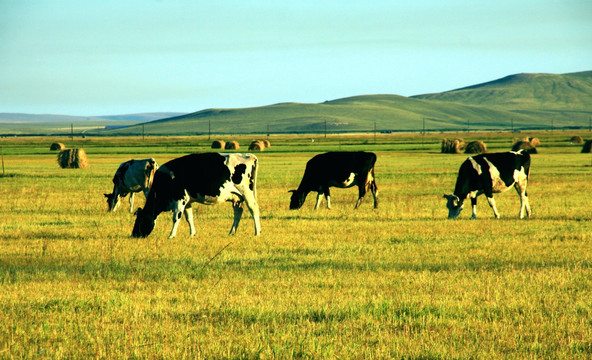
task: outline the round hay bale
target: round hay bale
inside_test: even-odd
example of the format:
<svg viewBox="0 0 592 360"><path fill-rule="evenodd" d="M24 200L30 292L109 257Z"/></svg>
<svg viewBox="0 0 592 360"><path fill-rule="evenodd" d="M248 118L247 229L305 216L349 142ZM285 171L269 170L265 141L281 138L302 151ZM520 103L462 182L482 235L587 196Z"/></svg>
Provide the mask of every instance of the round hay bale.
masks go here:
<svg viewBox="0 0 592 360"><path fill-rule="evenodd" d="M531 137L530 139L529 137L529 141L533 148L535 148L540 145L540 141L539 139L535 137Z"/></svg>
<svg viewBox="0 0 592 360"><path fill-rule="evenodd" d="M51 151L64 150L66 148L64 144L56 142L51 144L50 149Z"/></svg>
<svg viewBox="0 0 592 360"><path fill-rule="evenodd" d="M443 139L441 147L441 152L444 153L461 153L466 147L466 143L463 139L459 139L453 140Z"/></svg>
<svg viewBox="0 0 592 360"><path fill-rule="evenodd" d="M238 142L236 141L230 141L226 143L224 149L229 150L236 150L240 149L240 146Z"/></svg>
<svg viewBox="0 0 592 360"><path fill-rule="evenodd" d="M265 145L263 141L254 141L249 145L248 150L253 151L262 151L265 149Z"/></svg>
<svg viewBox="0 0 592 360"><path fill-rule="evenodd" d="M269 148L271 145L269 140L262 140L266 148Z"/></svg>
<svg viewBox="0 0 592 360"><path fill-rule="evenodd" d="M573 136L570 140L571 143L574 144L580 144L584 143L584 141L582 137L578 136Z"/></svg>
<svg viewBox="0 0 592 360"><path fill-rule="evenodd" d="M226 144L225 141L219 140L214 140L211 146L212 149L224 149Z"/></svg>
<svg viewBox="0 0 592 360"><path fill-rule="evenodd" d="M592 140L586 140L581 151L581 153L590 153L592 149Z"/></svg>
<svg viewBox="0 0 592 360"><path fill-rule="evenodd" d="M58 163L61 168L86 168L88 165L87 157L84 149L80 148L79 149L75 148L76 149L65 149L59 152L57 158Z"/></svg>
<svg viewBox="0 0 592 360"><path fill-rule="evenodd" d="M519 140L512 147L512 151L517 151L521 149L525 149L526 150L531 154L536 154L537 152L536 148L532 145L530 141Z"/></svg>
<svg viewBox="0 0 592 360"><path fill-rule="evenodd" d="M465 149L465 153L470 154L479 154L487 152L486 145L481 141L473 141L468 143Z"/></svg>

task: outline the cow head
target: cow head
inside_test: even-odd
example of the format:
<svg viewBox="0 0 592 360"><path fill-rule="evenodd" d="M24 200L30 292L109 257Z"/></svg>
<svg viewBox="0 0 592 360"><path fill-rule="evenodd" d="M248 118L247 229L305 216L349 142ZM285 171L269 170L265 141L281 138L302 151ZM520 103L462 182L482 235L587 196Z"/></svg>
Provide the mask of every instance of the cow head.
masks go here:
<svg viewBox="0 0 592 360"><path fill-rule="evenodd" d="M446 205L449 211L448 219L455 219L460 213L463 209L463 202L458 196L454 195L443 195L443 198L447 199L447 203Z"/></svg>
<svg viewBox="0 0 592 360"><path fill-rule="evenodd" d="M301 208L305 201L306 197L306 193L296 190L289 190L291 191L288 191L292 193L291 197L290 206L290 210L296 210L300 208Z"/></svg>
<svg viewBox="0 0 592 360"><path fill-rule="evenodd" d="M108 210L109 212L113 212L114 211L119 207L120 201L120 197L117 195L113 193L109 194L105 194L103 195L107 198Z"/></svg>
<svg viewBox="0 0 592 360"><path fill-rule="evenodd" d="M154 228L155 224L155 218L150 214L146 211L139 207L135 213L136 219L132 232L132 237L147 237L151 233Z"/></svg>

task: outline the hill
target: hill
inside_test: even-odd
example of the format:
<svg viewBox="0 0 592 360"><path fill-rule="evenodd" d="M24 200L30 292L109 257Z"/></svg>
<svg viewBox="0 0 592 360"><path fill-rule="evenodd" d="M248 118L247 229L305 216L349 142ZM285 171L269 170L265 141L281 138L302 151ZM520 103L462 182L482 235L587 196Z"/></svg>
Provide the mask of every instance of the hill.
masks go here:
<svg viewBox="0 0 592 360"><path fill-rule="evenodd" d="M175 116L182 115L182 113L166 112L158 112L156 113L148 113L117 115L95 116L77 116L45 114L2 113L0 113L0 134L5 135L22 135L26 134L41 135L50 135L70 133L72 125L77 133L91 129L110 127L119 127L133 125L139 122L149 122L156 119L169 118Z"/></svg>
<svg viewBox="0 0 592 360"><path fill-rule="evenodd" d="M420 95L411 97L418 99L443 101L516 110L562 110L569 111L589 108L592 103L592 71L559 75L549 74L518 74L509 76L493 81L441 93Z"/></svg>
<svg viewBox="0 0 592 360"><path fill-rule="evenodd" d="M344 98L315 104L293 103L283 103L259 107L235 109L207 109L188 114L162 113L83 117L51 115L0 114L0 134L48 134L70 133L70 126L74 123L75 132L103 136L134 135L186 135L209 134L292 133L321 133L389 131L423 131L504 130L520 130L560 128L588 128L592 114L592 71L565 74L516 74L489 82L440 93L426 94L409 97L394 95L367 95Z"/></svg>
<svg viewBox="0 0 592 360"><path fill-rule="evenodd" d="M370 95L350 97L316 104L284 103L260 107L237 109L208 109L189 114L118 129L99 130L93 133L105 135L130 135L144 132L158 135L224 133L313 133L386 131L420 131L424 128L431 131L483 130L532 129L588 127L589 119L592 114L592 71L559 75L549 74L517 74L493 81L447 92L406 97L394 95Z"/></svg>

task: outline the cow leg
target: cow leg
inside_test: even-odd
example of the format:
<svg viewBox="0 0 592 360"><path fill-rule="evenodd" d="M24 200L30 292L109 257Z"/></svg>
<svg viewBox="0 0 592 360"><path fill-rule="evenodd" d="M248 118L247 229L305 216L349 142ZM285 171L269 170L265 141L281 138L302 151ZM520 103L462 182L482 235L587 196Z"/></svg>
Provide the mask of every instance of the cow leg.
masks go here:
<svg viewBox="0 0 592 360"><path fill-rule="evenodd" d="M190 204L188 204L185 208L184 212L187 223L188 222L190 230L190 236L194 236L196 233L193 216L193 210Z"/></svg>
<svg viewBox="0 0 592 360"><path fill-rule="evenodd" d="M185 209L185 205L182 204L182 201L176 201L173 207L173 225L170 233L169 238L172 238L176 236L176 235L180 220Z"/></svg>
<svg viewBox="0 0 592 360"><path fill-rule="evenodd" d="M130 206L130 213L134 212L133 211L134 197L134 193L132 192L130 192L129 202Z"/></svg>
<svg viewBox="0 0 592 360"><path fill-rule="evenodd" d="M471 200L472 214L472 219L476 219L477 217L477 197L483 193L482 191L473 191L468 195ZM490 197L493 198L492 194Z"/></svg>
<svg viewBox="0 0 592 360"><path fill-rule="evenodd" d="M354 209L357 209L360 205L366 193L366 183L364 182L363 184L359 184L358 186L359 192L359 196L356 202Z"/></svg>
<svg viewBox="0 0 592 360"><path fill-rule="evenodd" d="M494 213L495 218L499 219L500 217L499 213L497 209L495 200L494 199L492 195L491 197L487 197L488 202Z"/></svg>
<svg viewBox="0 0 592 360"><path fill-rule="evenodd" d="M521 183L517 182L515 184L515 188L520 197L520 201L521 205L520 207L519 218L523 220L525 212L527 217L530 217L531 213L531 209L529 203L528 197L527 196L525 183Z"/></svg>
<svg viewBox="0 0 592 360"><path fill-rule="evenodd" d="M234 221L229 233L230 235L234 235L235 234L242 216L243 211L242 202L238 201L234 201L232 205L233 206L234 214Z"/></svg>
<svg viewBox="0 0 592 360"><path fill-rule="evenodd" d="M254 194L255 193L247 191L244 195L245 202L250 212L254 222L255 235L259 235L261 233L260 214L259 207Z"/></svg>
<svg viewBox="0 0 592 360"><path fill-rule="evenodd" d="M316 204L315 202L314 210L317 210L321 202L323 194L324 193L320 190L317 195Z"/></svg>
<svg viewBox="0 0 592 360"><path fill-rule="evenodd" d="M331 209L331 202L330 195L329 186L327 186L324 192L325 193L325 197L327 202L327 209Z"/></svg>

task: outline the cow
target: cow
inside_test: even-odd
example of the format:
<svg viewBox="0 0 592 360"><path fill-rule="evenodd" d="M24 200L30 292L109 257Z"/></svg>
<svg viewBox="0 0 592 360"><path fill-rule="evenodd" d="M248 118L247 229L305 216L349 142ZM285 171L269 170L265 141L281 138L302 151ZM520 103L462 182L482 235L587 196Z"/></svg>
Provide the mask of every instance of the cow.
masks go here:
<svg viewBox="0 0 592 360"><path fill-rule="evenodd" d="M477 196L484 193L496 219L500 217L493 195L495 193L501 193L513 186L519 195L521 204L519 214L520 219L524 218L525 213L528 218L532 213L526 191L530 169L530 154L525 150L498 153L487 153L467 158L460 167L454 192L454 194L442 196L447 199L447 207L449 211L448 219L455 219L463 209L463 203L466 198L471 198L473 220L477 216L476 212Z"/></svg>
<svg viewBox="0 0 592 360"><path fill-rule="evenodd" d="M377 195L378 191L374 174L374 168L377 157L376 154L369 152L330 152L321 154L315 156L307 162L304 174L299 186L296 190L290 190L292 193L289 209L294 210L301 208L309 192L314 191L318 192L316 203L313 209L318 209L323 195L326 197L327 209L331 209L330 192L329 187L348 188L354 186L358 186L359 196L355 205L354 209L358 208L367 191L370 190L374 199L374 208L378 207Z"/></svg>
<svg viewBox="0 0 592 360"><path fill-rule="evenodd" d="M259 209L256 198L257 157L252 154L201 153L188 155L174 159L162 165L155 174L153 184L147 197L145 207L136 210L136 219L132 232L132 237L147 237L153 230L156 218L163 212L173 211L173 224L169 238L174 238L183 212L190 228L190 236L194 236L196 232L193 220L193 213L191 205L195 202L208 205L219 204L225 202L231 202L234 210L234 221L230 230L230 234L235 234L243 212L242 203L246 203L254 221L255 235L259 235L261 231Z"/></svg>
<svg viewBox="0 0 592 360"><path fill-rule="evenodd" d="M108 210L110 212L117 210L120 204L120 199L130 194L129 200L130 208L130 213L133 212L134 197L134 193L142 191L146 198L151 187L155 171L158 169L158 163L152 158L139 160L133 159L120 164L113 178L114 187L112 194L103 194L107 198Z"/></svg>

